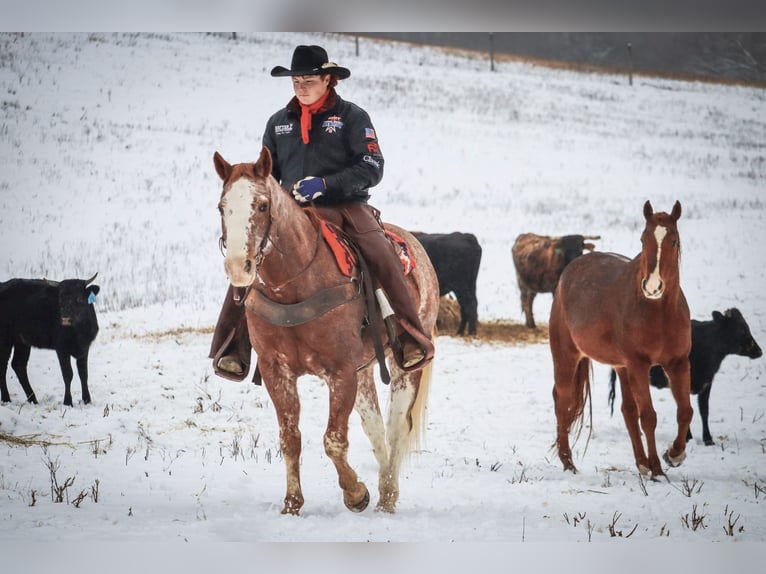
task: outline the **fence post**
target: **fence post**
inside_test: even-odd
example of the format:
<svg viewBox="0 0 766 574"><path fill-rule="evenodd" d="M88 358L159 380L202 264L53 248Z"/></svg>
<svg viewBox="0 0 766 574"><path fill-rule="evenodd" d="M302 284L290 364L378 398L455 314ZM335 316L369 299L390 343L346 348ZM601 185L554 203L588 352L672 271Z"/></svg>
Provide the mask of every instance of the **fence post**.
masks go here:
<svg viewBox="0 0 766 574"><path fill-rule="evenodd" d="M359 55L359 36L357 35L355 35L355 52L357 58Z"/></svg>
<svg viewBox="0 0 766 574"><path fill-rule="evenodd" d="M490 66L490 70L493 71L495 70L494 61L494 52L493 33L489 31L489 46Z"/></svg>
<svg viewBox="0 0 766 574"><path fill-rule="evenodd" d="M629 85L632 86L633 84L632 76L633 74L633 66L632 49L632 45L629 41L627 44L627 49L629 57Z"/></svg>

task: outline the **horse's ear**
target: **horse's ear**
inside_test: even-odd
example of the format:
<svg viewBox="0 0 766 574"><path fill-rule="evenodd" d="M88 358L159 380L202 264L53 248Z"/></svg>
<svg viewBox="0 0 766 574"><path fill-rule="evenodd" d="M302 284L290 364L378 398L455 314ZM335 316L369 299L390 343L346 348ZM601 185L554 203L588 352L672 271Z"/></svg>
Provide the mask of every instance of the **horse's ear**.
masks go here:
<svg viewBox="0 0 766 574"><path fill-rule="evenodd" d="M214 154L213 159L215 168L220 178L224 181L228 178L232 170L232 166L216 151Z"/></svg>
<svg viewBox="0 0 766 574"><path fill-rule="evenodd" d="M649 200L647 200L644 205L643 211L645 219L648 221L653 215L653 209L651 204Z"/></svg>
<svg viewBox="0 0 766 574"><path fill-rule="evenodd" d="M254 170L257 175L263 178L267 178L271 174L272 170L272 159L271 154L269 150L266 146L263 146L258 160L255 165L255 169Z"/></svg>
<svg viewBox="0 0 766 574"><path fill-rule="evenodd" d="M682 212L680 201L676 200L673 207L671 214L671 218L673 222L675 222L679 219L681 215L681 210Z"/></svg>

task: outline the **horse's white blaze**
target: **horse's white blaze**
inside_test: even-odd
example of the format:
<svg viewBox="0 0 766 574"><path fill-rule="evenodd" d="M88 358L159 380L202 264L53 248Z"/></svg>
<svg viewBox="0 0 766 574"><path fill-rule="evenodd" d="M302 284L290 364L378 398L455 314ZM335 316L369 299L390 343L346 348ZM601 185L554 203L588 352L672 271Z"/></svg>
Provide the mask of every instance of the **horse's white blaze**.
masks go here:
<svg viewBox="0 0 766 574"><path fill-rule="evenodd" d="M667 232L667 228L663 226L657 226L654 233L657 245L657 252L655 268L651 272L648 278L643 282L642 287L645 296L650 299L659 299L663 293L663 282L660 273L660 264L662 252L662 242Z"/></svg>
<svg viewBox="0 0 766 574"><path fill-rule="evenodd" d="M245 269L245 263L248 252L248 238L250 233L252 204L253 202L251 185L247 180L239 179L231 187L224 197L223 204L223 214L227 237L226 255L224 264L226 272L232 284L240 287L250 285L254 277L254 268L249 273Z"/></svg>

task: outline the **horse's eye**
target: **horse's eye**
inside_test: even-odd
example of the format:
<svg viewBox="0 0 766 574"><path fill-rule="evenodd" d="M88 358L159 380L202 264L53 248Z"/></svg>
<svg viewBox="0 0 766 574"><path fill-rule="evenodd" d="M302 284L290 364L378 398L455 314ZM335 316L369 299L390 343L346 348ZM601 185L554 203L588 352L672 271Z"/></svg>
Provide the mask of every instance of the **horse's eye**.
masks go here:
<svg viewBox="0 0 766 574"><path fill-rule="evenodd" d="M672 247L676 247L678 243L678 241L677 240L673 240L672 243Z"/></svg>
<svg viewBox="0 0 766 574"><path fill-rule="evenodd" d="M223 214L223 209L221 205L219 204L217 207L217 209L220 215L222 216Z"/></svg>
<svg viewBox="0 0 766 574"><path fill-rule="evenodd" d="M260 206L259 204L258 210L261 212L263 212L267 211L268 207L268 205L266 204L261 204Z"/></svg>

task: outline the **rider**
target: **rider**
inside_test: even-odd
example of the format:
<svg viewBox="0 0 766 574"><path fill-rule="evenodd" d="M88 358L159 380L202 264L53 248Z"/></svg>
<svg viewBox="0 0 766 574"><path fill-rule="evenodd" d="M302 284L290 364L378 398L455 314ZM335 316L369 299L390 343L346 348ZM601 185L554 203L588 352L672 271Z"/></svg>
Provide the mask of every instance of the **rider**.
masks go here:
<svg viewBox="0 0 766 574"><path fill-rule="evenodd" d="M402 366L407 370L421 368L433 357L434 349L429 333L424 331L404 278L403 267L381 224L379 211L369 204L369 188L379 183L383 174L384 160L379 148L376 132L366 111L340 97L335 90L338 80L348 78L351 71L329 61L325 50L318 45L295 47L290 70L278 65L270 72L273 77L291 77L295 96L268 120L262 142L271 152L273 162L272 175L303 206L313 205L322 217L342 228L355 242L389 299L399 323L398 338L402 348ZM250 345L244 311L240 299L242 290L229 286L214 334L210 352L216 374L239 381L247 376L250 364Z"/></svg>

